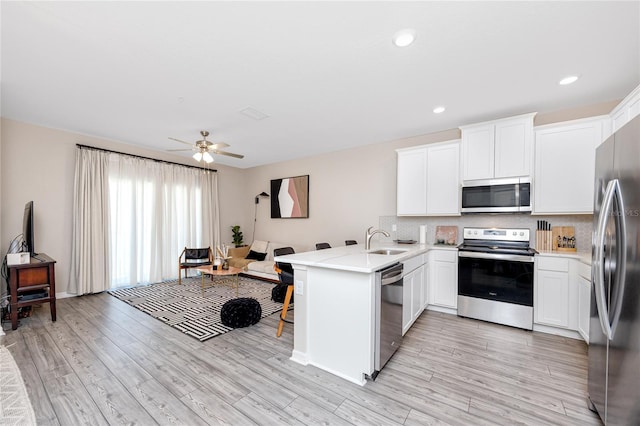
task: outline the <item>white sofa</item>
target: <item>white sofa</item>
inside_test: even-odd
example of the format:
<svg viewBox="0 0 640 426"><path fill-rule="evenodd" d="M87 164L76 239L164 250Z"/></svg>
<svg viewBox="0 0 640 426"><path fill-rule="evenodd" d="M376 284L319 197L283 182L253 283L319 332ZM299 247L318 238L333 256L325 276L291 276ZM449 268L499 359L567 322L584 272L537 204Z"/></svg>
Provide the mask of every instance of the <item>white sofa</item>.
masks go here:
<svg viewBox="0 0 640 426"><path fill-rule="evenodd" d="M275 265L273 253L275 249L285 247L291 247L298 253L310 250L304 247L288 243L276 242L268 241L265 260L261 261L249 259L245 259L252 247L229 248L229 256L231 256L229 263L231 266L238 267L244 270L243 274L245 275L277 282L279 279L274 267Z"/></svg>

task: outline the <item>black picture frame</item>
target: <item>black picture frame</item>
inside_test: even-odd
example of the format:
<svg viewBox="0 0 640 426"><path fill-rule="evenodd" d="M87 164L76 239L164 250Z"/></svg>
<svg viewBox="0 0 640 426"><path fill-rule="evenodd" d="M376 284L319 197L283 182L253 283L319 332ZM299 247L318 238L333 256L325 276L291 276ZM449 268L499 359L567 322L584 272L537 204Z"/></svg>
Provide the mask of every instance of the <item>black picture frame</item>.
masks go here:
<svg viewBox="0 0 640 426"><path fill-rule="evenodd" d="M270 184L271 194L270 200L271 206L271 218L282 219L300 219L309 218L309 175L298 176L276 179L272 179Z"/></svg>

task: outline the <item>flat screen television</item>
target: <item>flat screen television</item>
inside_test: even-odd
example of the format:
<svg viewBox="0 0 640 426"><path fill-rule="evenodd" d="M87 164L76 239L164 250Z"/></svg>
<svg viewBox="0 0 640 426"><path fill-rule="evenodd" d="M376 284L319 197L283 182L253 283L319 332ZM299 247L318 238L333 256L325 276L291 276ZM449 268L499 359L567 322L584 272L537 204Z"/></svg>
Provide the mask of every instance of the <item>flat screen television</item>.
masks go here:
<svg viewBox="0 0 640 426"><path fill-rule="evenodd" d="M33 201L28 201L25 206L23 221L23 251L29 251L31 256L36 255L34 244L34 231L33 208Z"/></svg>

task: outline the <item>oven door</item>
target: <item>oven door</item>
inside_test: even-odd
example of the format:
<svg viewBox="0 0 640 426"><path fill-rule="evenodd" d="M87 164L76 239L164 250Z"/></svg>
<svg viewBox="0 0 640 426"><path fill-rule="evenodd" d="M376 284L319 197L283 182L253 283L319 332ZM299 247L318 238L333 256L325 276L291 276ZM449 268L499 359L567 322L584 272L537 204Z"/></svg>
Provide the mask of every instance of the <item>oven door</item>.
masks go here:
<svg viewBox="0 0 640 426"><path fill-rule="evenodd" d="M533 307L534 260L533 256L497 254L459 251L458 269L458 295Z"/></svg>

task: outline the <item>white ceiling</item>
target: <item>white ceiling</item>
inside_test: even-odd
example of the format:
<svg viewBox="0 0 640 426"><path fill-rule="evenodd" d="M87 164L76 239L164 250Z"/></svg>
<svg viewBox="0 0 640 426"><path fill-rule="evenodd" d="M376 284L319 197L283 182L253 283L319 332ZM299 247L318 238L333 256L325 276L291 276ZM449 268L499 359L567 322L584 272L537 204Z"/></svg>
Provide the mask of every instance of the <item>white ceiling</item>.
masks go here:
<svg viewBox="0 0 640 426"><path fill-rule="evenodd" d="M211 131L210 141L231 144L226 150L246 155L243 160L217 156L216 162L237 167L248 167L439 131L471 123L534 111L550 112L622 98L640 83L640 1L557 2L28 2L1 2L1 112L4 117L161 150L184 148L168 136L195 142L201 129ZM405 49L391 45L392 34L405 27L417 30L416 42ZM239 113L249 106L269 116L258 121ZM557 82L569 73L582 75L572 86L559 86ZM439 104L448 108L438 116L431 112Z"/></svg>

